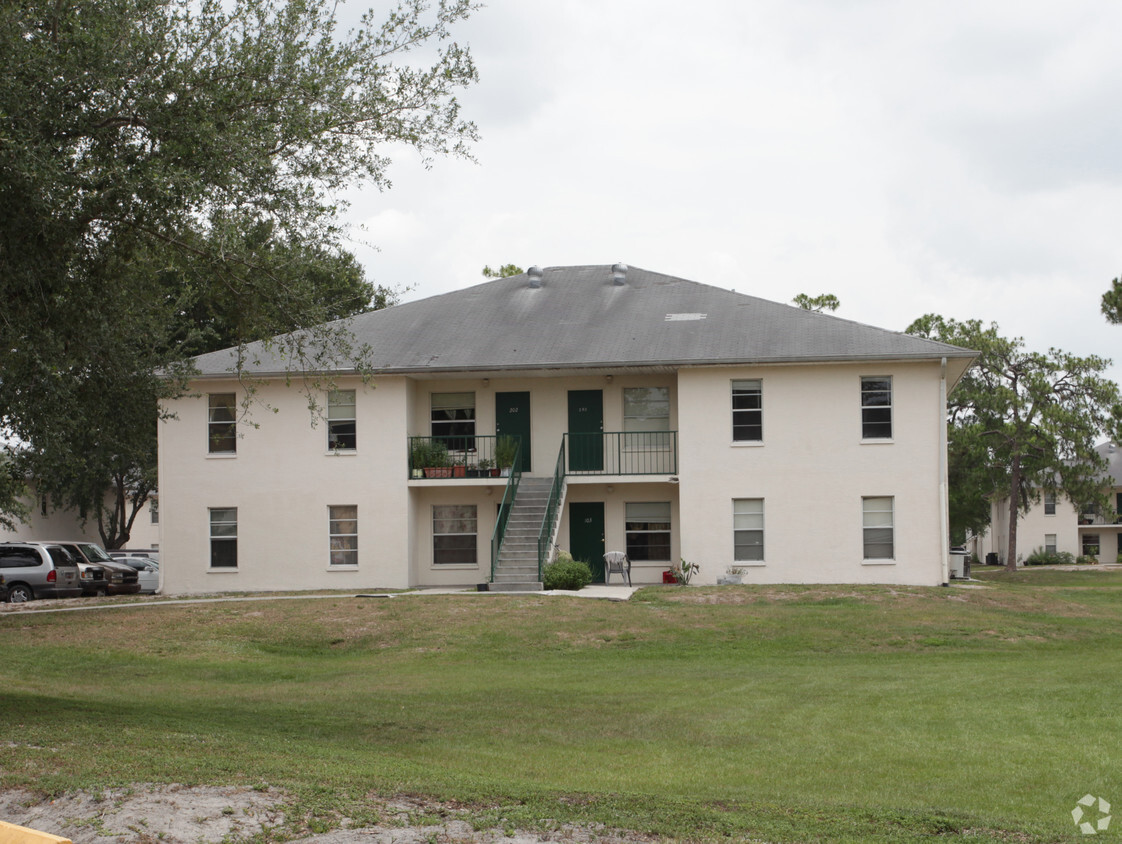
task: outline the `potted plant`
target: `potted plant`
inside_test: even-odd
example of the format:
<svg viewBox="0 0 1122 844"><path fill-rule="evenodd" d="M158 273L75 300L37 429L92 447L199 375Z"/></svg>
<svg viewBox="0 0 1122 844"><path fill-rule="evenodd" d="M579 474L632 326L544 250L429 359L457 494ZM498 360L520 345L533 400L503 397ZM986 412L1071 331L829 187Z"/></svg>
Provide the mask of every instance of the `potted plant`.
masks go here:
<svg viewBox="0 0 1122 844"><path fill-rule="evenodd" d="M430 440L420 440L413 446L412 457L414 469L420 468L423 472L424 477L430 478L452 477L452 471L450 458L447 447L442 443Z"/></svg>
<svg viewBox="0 0 1122 844"><path fill-rule="evenodd" d="M467 469L467 477L482 478L490 477L493 464L491 460L485 458L478 461L476 466Z"/></svg>
<svg viewBox="0 0 1122 844"><path fill-rule="evenodd" d="M501 475L505 477L509 476L519 448L519 441L512 436L508 435L498 437L496 441L495 450L495 459L501 470Z"/></svg>
<svg viewBox="0 0 1122 844"><path fill-rule="evenodd" d="M740 566L731 566L726 569L726 575L718 577L718 585L739 584L743 583L743 575L747 573L746 567Z"/></svg>

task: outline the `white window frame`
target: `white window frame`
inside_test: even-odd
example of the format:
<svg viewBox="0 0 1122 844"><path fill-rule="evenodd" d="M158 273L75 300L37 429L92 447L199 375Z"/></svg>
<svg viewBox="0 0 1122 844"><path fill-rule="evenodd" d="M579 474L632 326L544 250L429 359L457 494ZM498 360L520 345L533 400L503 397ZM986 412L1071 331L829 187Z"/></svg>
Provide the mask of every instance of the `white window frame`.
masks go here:
<svg viewBox="0 0 1122 844"><path fill-rule="evenodd" d="M478 506L474 504L433 504L432 509L432 561L434 567L445 568L459 567L464 568L478 568L479 563L478 544ZM462 548L438 548L440 538L471 536L470 548L466 542ZM452 552L463 551L463 558L440 561L441 552ZM473 530L447 530L452 527L458 527L461 522ZM452 509L461 509L462 513L452 513Z"/></svg>
<svg viewBox="0 0 1122 844"><path fill-rule="evenodd" d="M1056 513L1056 495L1053 493L1045 492L1043 496L1044 514L1050 516L1054 516Z"/></svg>
<svg viewBox="0 0 1122 844"><path fill-rule="evenodd" d="M238 567L238 507L213 507L208 509L209 538L210 544L209 555L210 571L236 571ZM215 565L215 546L215 542L233 542L233 565ZM220 527L228 528L232 525L232 533L216 533L215 528ZM216 520L216 514L227 514L226 518L220 518ZM227 515L232 513L232 519Z"/></svg>
<svg viewBox="0 0 1122 844"><path fill-rule="evenodd" d="M327 402L327 449L333 453L357 451L357 407L355 390L333 390L328 393ZM342 445L338 443L346 438L350 439L350 445ZM349 399L349 401L340 401L340 399Z"/></svg>
<svg viewBox="0 0 1122 844"><path fill-rule="evenodd" d="M329 546L328 565L329 569L336 570L343 568L357 568L359 563L358 524L358 505L328 505Z"/></svg>
<svg viewBox="0 0 1122 844"><path fill-rule="evenodd" d="M1051 533L1053 534L1045 534L1044 541L1044 549L1046 553L1051 554L1057 553L1057 534Z"/></svg>
<svg viewBox="0 0 1122 844"><path fill-rule="evenodd" d="M862 521L863 559L865 563L875 563L887 564L895 562L895 503L894 496L867 496L862 498ZM870 556L870 547L877 548L886 544L890 545L890 554L886 556ZM881 538L874 539L869 536L873 532L887 530L888 534L888 542Z"/></svg>
<svg viewBox="0 0 1122 844"><path fill-rule="evenodd" d="M731 404L732 442L739 445L748 444L758 445L763 443L762 404L762 379L734 379L731 383ZM738 418L754 418L755 422L741 422L741 427L758 427L759 435L755 437L749 436L737 436ZM755 397L756 407L737 407L737 397L749 398Z"/></svg>
<svg viewBox="0 0 1122 844"><path fill-rule="evenodd" d="M209 455L222 456L235 455L237 451L236 393L208 393L207 439L207 451ZM216 448L217 444L228 439L230 443L230 448ZM230 418L223 418L227 411ZM222 399L221 403L215 402ZM226 399L230 400L227 405Z"/></svg>
<svg viewBox="0 0 1122 844"><path fill-rule="evenodd" d="M765 511L763 498L741 498L733 500L733 560L736 565L764 565L765 557ZM740 541L751 538L751 534L758 534L758 542ZM744 556L742 549L750 549L748 555ZM758 548L758 557L753 549Z"/></svg>
<svg viewBox="0 0 1122 844"><path fill-rule="evenodd" d="M892 376L884 375L880 376L861 376L861 437L863 442L888 442L892 440L894 435L894 409L893 381ZM881 426L888 425L888 434L874 434L870 435L867 431L867 426ZM870 397L887 392L888 399L887 404L870 402ZM871 417L886 409L888 417L887 422L883 420L872 420ZM887 381L887 388L872 385Z"/></svg>

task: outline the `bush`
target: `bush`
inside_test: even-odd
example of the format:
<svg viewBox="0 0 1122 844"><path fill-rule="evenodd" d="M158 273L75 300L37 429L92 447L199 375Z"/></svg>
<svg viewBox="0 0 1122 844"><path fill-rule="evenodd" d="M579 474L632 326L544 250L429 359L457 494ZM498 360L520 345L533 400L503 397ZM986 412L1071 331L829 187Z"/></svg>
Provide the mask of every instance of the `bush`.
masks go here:
<svg viewBox="0 0 1122 844"><path fill-rule="evenodd" d="M581 561L575 561L568 552L560 552L556 561L546 566L543 572L543 585L546 590L579 590L590 583L592 579L592 573L588 563Z"/></svg>
<svg viewBox="0 0 1122 844"><path fill-rule="evenodd" d="M1077 561L1070 552L1050 552L1038 547L1025 560L1025 565L1069 565L1073 564Z"/></svg>

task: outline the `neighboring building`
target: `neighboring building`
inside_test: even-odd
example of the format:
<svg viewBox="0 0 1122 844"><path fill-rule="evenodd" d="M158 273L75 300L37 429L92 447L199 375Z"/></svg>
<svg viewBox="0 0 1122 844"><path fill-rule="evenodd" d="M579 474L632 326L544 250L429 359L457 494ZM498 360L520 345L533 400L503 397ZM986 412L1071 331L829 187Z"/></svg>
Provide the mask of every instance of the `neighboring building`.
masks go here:
<svg viewBox="0 0 1122 844"><path fill-rule="evenodd" d="M234 371L234 349L201 356L190 394L168 404L159 443L161 559L167 593L291 589L530 584L538 580L539 542L545 558L558 546L597 564L606 550L627 550L635 582L661 582L664 570L683 557L702 566L694 583L712 583L732 565L746 568L745 582L938 584L947 581L945 397L975 356L966 350L644 270L617 265L547 268L363 315L349 323L359 343L368 343L376 375L368 386L350 372L335 372L335 392L319 395L326 419L312 426L307 401L275 352L255 345L244 358L257 389L252 426L240 417L245 388ZM502 502L514 491L497 471L504 436L518 437L524 449L514 508ZM492 539L503 544L496 570L492 571Z"/></svg>
<svg viewBox="0 0 1122 844"><path fill-rule="evenodd" d="M1117 562L1121 553L1122 519L1091 512L1084 513L1064 496L1043 495L1040 502L1019 513L1017 534L1018 562L1022 561L1036 549L1070 553L1074 556L1094 556L1101 562ZM1006 496L992 501L990 528L980 540L979 558L984 560L988 554L996 554L999 562L1006 565L1009 536L1009 500ZM1112 443L1104 443L1095 450L1109 462L1102 474L1103 487L1108 489L1114 511L1122 513L1122 452Z"/></svg>
<svg viewBox="0 0 1122 844"><path fill-rule="evenodd" d="M38 494L33 483L28 483L28 492L23 502L28 511L27 523L17 523L14 529L7 530L0 526L0 542L17 541L74 540L102 544L95 517L84 522L80 514L67 509L59 509L52 506L47 496ZM137 514L133 524L130 541L126 547L133 548L158 548L159 538L158 510L154 494Z"/></svg>

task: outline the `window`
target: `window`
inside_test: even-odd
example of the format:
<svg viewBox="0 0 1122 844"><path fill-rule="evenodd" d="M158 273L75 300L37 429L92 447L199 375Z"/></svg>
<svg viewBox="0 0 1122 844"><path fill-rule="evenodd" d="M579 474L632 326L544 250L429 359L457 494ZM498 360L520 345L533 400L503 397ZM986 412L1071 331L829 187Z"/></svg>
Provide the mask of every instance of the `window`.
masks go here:
<svg viewBox="0 0 1122 844"><path fill-rule="evenodd" d="M431 436L440 437L449 450L475 450L475 395L472 391L463 393L432 393L431 398Z"/></svg>
<svg viewBox="0 0 1122 844"><path fill-rule="evenodd" d="M1045 534L1044 547L1045 552L1049 554L1055 554L1057 551L1057 545L1056 534Z"/></svg>
<svg viewBox="0 0 1122 844"><path fill-rule="evenodd" d="M329 565L334 566L358 566L358 546L357 505L347 505L345 506L329 506L329 524L330 546Z"/></svg>
<svg viewBox="0 0 1122 844"><path fill-rule="evenodd" d="M1086 533L1081 536L1082 544L1082 554L1085 556L1098 556L1100 549L1100 539L1098 534L1092 534Z"/></svg>
<svg viewBox="0 0 1122 844"><path fill-rule="evenodd" d="M671 502L632 502L625 504L626 553L631 561L669 561L671 557Z"/></svg>
<svg viewBox="0 0 1122 844"><path fill-rule="evenodd" d="M433 562L437 565L477 565L477 505L433 505Z"/></svg>
<svg viewBox="0 0 1122 844"><path fill-rule="evenodd" d="M208 395L208 452L214 454L236 452L236 397L234 393L224 393Z"/></svg>
<svg viewBox="0 0 1122 844"><path fill-rule="evenodd" d="M762 380L732 380L732 418L734 442L762 442Z"/></svg>
<svg viewBox="0 0 1122 844"><path fill-rule="evenodd" d="M328 449L335 451L352 451L356 449L357 442L356 421L356 394L354 390L331 391L328 396L328 419L327 423Z"/></svg>
<svg viewBox="0 0 1122 844"><path fill-rule="evenodd" d="M894 560L894 499L890 497L867 497L862 499L863 507L863 528L864 560Z"/></svg>
<svg viewBox="0 0 1122 844"><path fill-rule="evenodd" d="M1056 498L1054 493L1044 492L1044 510L1046 515L1055 515L1056 511Z"/></svg>
<svg viewBox="0 0 1122 844"><path fill-rule="evenodd" d="M149 497L149 507L151 524L155 525L159 525L159 518L158 499L154 497Z"/></svg>
<svg viewBox="0 0 1122 844"><path fill-rule="evenodd" d="M734 532L734 561L764 561L764 504L763 499L733 499Z"/></svg>
<svg viewBox="0 0 1122 844"><path fill-rule="evenodd" d="M861 377L862 439L890 439L892 435L892 377Z"/></svg>
<svg viewBox="0 0 1122 844"><path fill-rule="evenodd" d="M623 429L622 446L628 453L627 469L631 471L670 471L666 450L671 447L670 428L670 410L669 387L642 387L638 388L623 388Z"/></svg>
<svg viewBox="0 0 1122 844"><path fill-rule="evenodd" d="M210 508L209 513L210 522L211 568L237 568L237 508Z"/></svg>
<svg viewBox="0 0 1122 844"><path fill-rule="evenodd" d="M623 389L624 407L624 432L665 432L670 430L670 412L669 387L642 387L640 388L627 388Z"/></svg>

